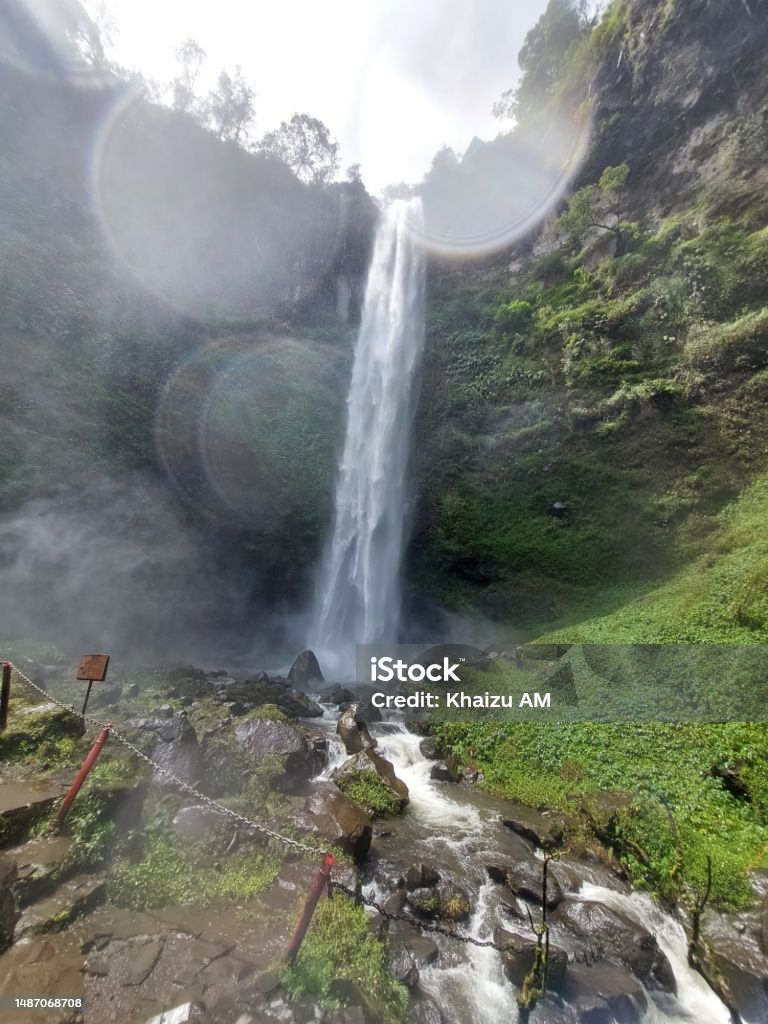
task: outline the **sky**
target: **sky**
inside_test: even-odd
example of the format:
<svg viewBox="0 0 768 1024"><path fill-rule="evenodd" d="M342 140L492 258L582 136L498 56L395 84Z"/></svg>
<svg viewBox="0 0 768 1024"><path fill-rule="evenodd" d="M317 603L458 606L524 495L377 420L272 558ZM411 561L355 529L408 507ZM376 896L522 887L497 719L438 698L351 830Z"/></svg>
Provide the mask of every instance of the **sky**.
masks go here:
<svg viewBox="0 0 768 1024"><path fill-rule="evenodd" d="M342 168L360 162L367 187L376 193L390 183L420 181L437 151L445 144L462 153L474 136L491 139L504 127L490 115L493 102L518 78L517 56L526 34L546 7L547 0L323 0L128 0L105 0L112 36L109 57L162 83L175 76L174 50L190 36L208 51L203 90L212 85L220 69L239 65L256 91L257 137L297 112L307 112L323 120L341 144Z"/></svg>

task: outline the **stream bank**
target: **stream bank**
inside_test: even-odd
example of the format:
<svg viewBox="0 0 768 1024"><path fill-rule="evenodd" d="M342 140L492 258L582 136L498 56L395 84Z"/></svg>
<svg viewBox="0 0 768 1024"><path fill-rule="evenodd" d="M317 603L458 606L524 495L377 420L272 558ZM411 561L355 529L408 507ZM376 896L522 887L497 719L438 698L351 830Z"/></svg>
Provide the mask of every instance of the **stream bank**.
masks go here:
<svg viewBox="0 0 768 1024"><path fill-rule="evenodd" d="M468 936L509 946L509 955L369 916L352 952L385 951L388 982L365 975L323 993L283 988L275 968L317 864L314 858L288 856L244 831L222 828L214 813L137 772L128 773L118 750L110 752L68 828L73 842L42 843L33 836L88 742L64 736L46 768L38 761L35 774L47 776L38 816L28 800L25 823L7 846L18 877L14 885L22 912L14 944L0 959L5 993L33 980L51 991L75 984L99 1009L99 1021L143 1024L162 1011L182 1006L214 1024L235 1024L247 1012L255 1021L290 1020L349 1022L384 1019L366 987L398 982L410 989L409 1019L416 1024L465 1024L515 1018L521 965L532 940L528 911L536 915L542 850L557 839L558 819L492 796L472 784L440 781L441 763L424 756L438 752L400 721L370 722L366 734L408 792L403 813L378 818L337 791L333 778L350 757L336 731L346 695L341 687L318 693L311 680L258 674L247 679L180 668L135 684L127 677L107 698L110 717L143 736L153 756L227 803L243 807L245 779L251 784L249 814L274 828L316 838L318 849L334 838L347 855L337 877L398 913L403 911L429 925L438 920ZM697 1021L727 1024L725 1008L686 964L683 924L630 887L615 861L584 851L552 864L552 942L566 966L557 988L530 1016L534 1024L559 1024ZM723 935L724 960L739 981L745 1022L763 1020L761 954L752 938L759 919L711 914L709 928ZM91 861L72 859L95 843L91 811L105 808L113 832ZM23 759L9 762L20 786L34 763ZM45 707L20 692L16 698L30 709ZM51 692L68 697L66 687L50 681ZM348 1004L332 1012L328 1000ZM304 980L314 967L300 964ZM320 946L311 955L333 956Z"/></svg>

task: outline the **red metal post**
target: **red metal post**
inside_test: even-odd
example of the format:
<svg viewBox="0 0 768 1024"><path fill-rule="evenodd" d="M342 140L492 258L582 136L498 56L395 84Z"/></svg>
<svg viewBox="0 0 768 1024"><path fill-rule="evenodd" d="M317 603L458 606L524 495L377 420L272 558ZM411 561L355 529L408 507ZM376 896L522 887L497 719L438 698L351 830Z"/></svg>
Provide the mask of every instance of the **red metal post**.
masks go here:
<svg viewBox="0 0 768 1024"><path fill-rule="evenodd" d="M60 828L73 802L99 755L111 728L111 724L102 727L95 742L64 799L55 814L51 824L51 830L56 831Z"/></svg>
<svg viewBox="0 0 768 1024"><path fill-rule="evenodd" d="M303 909L296 924L294 931L285 954L285 962L289 964L293 961L299 950L310 924L315 909L323 890L328 884L332 867L335 863L335 857L329 853L325 853L322 863L314 879Z"/></svg>
<svg viewBox="0 0 768 1024"><path fill-rule="evenodd" d="M2 686L0 690L0 732L4 731L7 726L9 707L11 683L12 665L10 662L4 662L2 668Z"/></svg>

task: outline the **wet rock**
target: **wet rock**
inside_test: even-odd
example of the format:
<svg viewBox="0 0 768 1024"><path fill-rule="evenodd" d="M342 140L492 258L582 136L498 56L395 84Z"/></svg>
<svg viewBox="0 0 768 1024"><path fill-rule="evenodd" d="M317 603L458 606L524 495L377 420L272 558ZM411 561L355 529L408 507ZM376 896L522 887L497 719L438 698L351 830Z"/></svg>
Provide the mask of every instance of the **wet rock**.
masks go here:
<svg viewBox="0 0 768 1024"><path fill-rule="evenodd" d="M353 702L355 698L353 693L348 688L344 687L337 683L322 694L322 699L324 703L339 705Z"/></svg>
<svg viewBox="0 0 768 1024"><path fill-rule="evenodd" d="M435 887L439 900L438 916L446 921L458 922L466 920L470 914L470 901L467 892L451 882L442 881Z"/></svg>
<svg viewBox="0 0 768 1024"><path fill-rule="evenodd" d="M406 806L409 800L408 788L404 782L397 777L393 765L371 748L367 748L355 755L334 771L333 776L335 781L340 782L343 789L343 780L361 772L375 772L391 791L398 800L400 811Z"/></svg>
<svg viewBox="0 0 768 1024"><path fill-rule="evenodd" d="M409 926L401 923L394 922L389 931L390 941L395 942L408 950L415 964L420 970L429 966L435 962L439 955L439 948L436 942L427 936L419 933Z"/></svg>
<svg viewBox="0 0 768 1024"><path fill-rule="evenodd" d="M411 890L424 887L428 888L437 885L441 880L441 876L433 866L428 864L420 863L409 868L406 874L405 879L406 889Z"/></svg>
<svg viewBox="0 0 768 1024"><path fill-rule="evenodd" d="M239 724L235 730L235 737L241 749L256 760L261 761L269 757L276 757L283 766L283 771L275 776L281 779L282 788L293 789L308 781L312 775L314 766L312 753L304 736L299 729L289 723L267 719L251 719Z"/></svg>
<svg viewBox="0 0 768 1024"><path fill-rule="evenodd" d="M132 700L139 696L140 690L138 683L134 683L136 682L130 684L124 689L123 694L126 700Z"/></svg>
<svg viewBox="0 0 768 1024"><path fill-rule="evenodd" d="M374 706L369 698L357 702L357 708L355 716L359 724L372 723L383 721L382 711Z"/></svg>
<svg viewBox="0 0 768 1024"><path fill-rule="evenodd" d="M519 935L502 928L495 928L494 933L494 942L503 947L502 957L505 975L516 987L520 988L534 965L537 947L536 939ZM566 952L550 943L548 966L548 985L557 990L562 984L568 963L568 956Z"/></svg>
<svg viewBox="0 0 768 1024"><path fill-rule="evenodd" d="M432 766L430 773L430 777L433 781L437 781L453 783L460 781L461 777L461 771L455 760L451 757L447 755L446 759L438 761Z"/></svg>
<svg viewBox="0 0 768 1024"><path fill-rule="evenodd" d="M539 812L531 808L519 805L515 807L515 812L503 820L503 825L516 834L532 843L537 847L546 850L553 850L562 845L567 825L566 819L559 815Z"/></svg>
<svg viewBox="0 0 768 1024"><path fill-rule="evenodd" d="M430 918L434 918L438 916L440 909L440 898L434 886L429 888L424 887L415 889L409 892L406 897L406 901L409 907L417 913Z"/></svg>
<svg viewBox="0 0 768 1024"><path fill-rule="evenodd" d="M65 878L74 868L76 863L73 857L74 840L64 836L45 836L33 839L22 845L8 851L8 856L16 865L18 877L14 888L18 904L23 907L42 898L54 889L57 883ZM0 879L0 891L2 891L2 883Z"/></svg>
<svg viewBox="0 0 768 1024"><path fill-rule="evenodd" d="M199 839L205 837L214 829L226 823L227 819L225 815L206 805L191 805L182 808L178 811L173 820L173 829L177 834L190 839Z"/></svg>
<svg viewBox="0 0 768 1024"><path fill-rule="evenodd" d="M322 717L323 711L320 705L305 695L293 690L287 690L275 696L274 701L280 710L290 717L300 718L315 717Z"/></svg>
<svg viewBox="0 0 768 1024"><path fill-rule="evenodd" d="M437 1003L429 996L423 993L419 993L417 999L411 1001L406 1019L409 1024L443 1024L443 1018Z"/></svg>
<svg viewBox="0 0 768 1024"><path fill-rule="evenodd" d="M731 1002L746 1022L768 1020L768 960L761 947L762 923L758 914L722 915L709 911L705 914L702 931L715 966L725 982L730 993Z"/></svg>
<svg viewBox="0 0 768 1024"><path fill-rule="evenodd" d="M105 897L106 881L103 876L80 876L62 884L47 898L30 906L23 911L16 928L16 942L21 938L28 940L62 928L74 918L88 910Z"/></svg>
<svg viewBox="0 0 768 1024"><path fill-rule="evenodd" d="M551 919L561 925L572 934L587 941L591 950L607 959L622 962L641 981L649 988L676 993L676 983L671 966L655 937L633 918L597 901L576 900L568 899L561 903Z"/></svg>
<svg viewBox="0 0 768 1024"><path fill-rule="evenodd" d="M318 661L314 653L310 650L305 650L297 656L288 673L288 680L294 687L305 687L312 683L324 682L324 678Z"/></svg>
<svg viewBox="0 0 768 1024"><path fill-rule="evenodd" d="M362 808L344 795L332 784L317 784L314 791L307 799L305 807L311 818L312 825L327 839L337 844L356 861L362 861L367 855L370 847L372 835L371 818Z"/></svg>
<svg viewBox="0 0 768 1024"><path fill-rule="evenodd" d="M13 943L16 923L19 917L12 887L17 879L17 869L16 862L0 853L0 954Z"/></svg>
<svg viewBox="0 0 768 1024"><path fill-rule="evenodd" d="M376 743L370 735L365 723L358 723L355 717L355 706L346 709L341 715L337 723L336 733L342 741L348 754L353 755L359 753L365 749L375 747Z"/></svg>
<svg viewBox="0 0 768 1024"><path fill-rule="evenodd" d="M569 965L561 987L562 996L575 1012L578 1024L615 1024L619 1021L623 1024L639 1024L648 1009L648 1000L642 985L632 975L613 964L601 963L588 967L577 965Z"/></svg>
<svg viewBox="0 0 768 1024"><path fill-rule="evenodd" d="M359 1006L347 1007L330 1011L323 1017L323 1024L368 1024L369 1018L367 1018L363 1009Z"/></svg>
<svg viewBox="0 0 768 1024"><path fill-rule="evenodd" d="M428 736L421 740L419 747L422 756L429 760L439 760L441 757L442 749L434 737Z"/></svg>
<svg viewBox="0 0 768 1024"><path fill-rule="evenodd" d="M768 956L768 896L763 901L760 911L760 946L764 955Z"/></svg>
<svg viewBox="0 0 768 1024"><path fill-rule="evenodd" d="M152 756L159 766L189 785L198 785L204 776L204 757L194 729L183 712L177 712L167 719L152 719L139 721L139 726L155 733L157 737ZM154 770L153 781L164 786L172 786L176 784L162 772Z"/></svg>
<svg viewBox="0 0 768 1024"><path fill-rule="evenodd" d="M45 783L35 783L9 781L0 783L0 816L3 828L3 838L6 843L22 841L29 833L33 825L51 812L55 804L65 793L65 788Z"/></svg>
<svg viewBox="0 0 768 1024"><path fill-rule="evenodd" d="M163 940L157 940L139 946L132 954L123 982L124 986L129 987L142 984L153 970L159 959L164 946Z"/></svg>
<svg viewBox="0 0 768 1024"><path fill-rule="evenodd" d="M535 860L525 860L506 865L487 865L486 870L492 881L503 884L516 896L524 900L541 905L543 892L543 879L542 864ZM563 889L550 863L547 880L547 907L552 911L563 899Z"/></svg>
<svg viewBox="0 0 768 1024"><path fill-rule="evenodd" d="M155 718L159 718L168 719L173 717L174 711L172 705L166 703L166 704L159 705L151 710L151 715Z"/></svg>
<svg viewBox="0 0 768 1024"><path fill-rule="evenodd" d="M458 922L468 919L470 912L470 902L467 893L462 889L452 883L443 881L434 886L417 888L406 893L406 901L409 907L417 913L428 918L439 918L447 921Z"/></svg>
<svg viewBox="0 0 768 1024"><path fill-rule="evenodd" d="M413 988L418 983L420 975L415 961L409 950L403 946L396 946L390 949L388 960L389 973L399 982L405 985L409 988Z"/></svg>

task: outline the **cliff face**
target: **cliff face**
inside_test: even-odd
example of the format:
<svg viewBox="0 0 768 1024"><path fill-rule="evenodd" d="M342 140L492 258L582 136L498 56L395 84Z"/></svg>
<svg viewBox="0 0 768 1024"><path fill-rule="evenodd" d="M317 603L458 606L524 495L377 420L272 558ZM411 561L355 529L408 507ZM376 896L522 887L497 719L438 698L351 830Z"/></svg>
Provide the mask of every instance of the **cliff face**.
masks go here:
<svg viewBox="0 0 768 1024"><path fill-rule="evenodd" d="M623 0L612 4L599 27L570 55L557 102L570 109L591 106L592 140L572 187L575 191L597 182L606 167L628 164L623 255L618 256L611 232L592 228L576 243L550 219L531 237L480 262L434 263L430 278L427 371L416 445L421 498L409 564L414 586L457 608L469 608L528 627L607 610L669 575L705 549L719 513L765 466L767 435L761 408L766 398L768 211L765 195L768 143L767 85L768 4Z"/></svg>
<svg viewBox="0 0 768 1024"><path fill-rule="evenodd" d="M96 635L115 650L133 642L146 650L198 652L216 634L250 642L255 612L271 601L287 601L302 594L327 521L348 366L348 337L358 312L377 208L360 182L313 188L300 183L283 164L221 141L184 115L153 105L126 84L108 78L82 85L0 63L2 156L0 202L0 344L3 439L0 448L0 619L5 635L44 635L68 647Z"/></svg>

